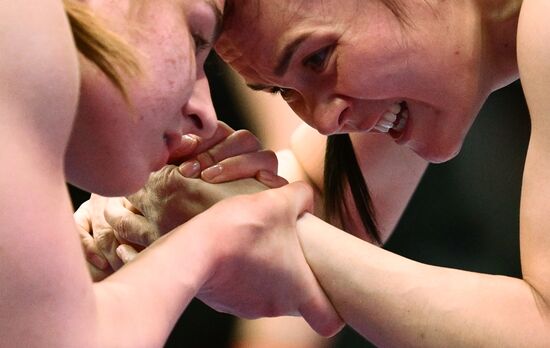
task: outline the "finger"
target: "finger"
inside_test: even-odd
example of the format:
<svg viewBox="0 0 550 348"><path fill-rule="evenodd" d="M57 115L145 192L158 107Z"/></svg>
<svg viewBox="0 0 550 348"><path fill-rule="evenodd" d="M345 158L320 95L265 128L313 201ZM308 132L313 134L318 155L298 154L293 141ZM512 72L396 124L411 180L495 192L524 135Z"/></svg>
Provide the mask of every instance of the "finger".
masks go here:
<svg viewBox="0 0 550 348"><path fill-rule="evenodd" d="M208 152L215 162L219 162L225 159L246 153L258 151L262 149L261 143L255 135L249 131L244 129L236 131L228 136L226 139L207 150Z"/></svg>
<svg viewBox="0 0 550 348"><path fill-rule="evenodd" d="M124 197L125 198L121 198L121 200L123 207L130 211L134 213L139 214L141 213L128 199Z"/></svg>
<svg viewBox="0 0 550 348"><path fill-rule="evenodd" d="M94 240L97 246L101 253L106 259L113 270L118 270L123 264L116 254L116 249L120 244L116 237L113 229L109 226L103 226L100 228L94 229Z"/></svg>
<svg viewBox="0 0 550 348"><path fill-rule="evenodd" d="M161 236L155 225L149 222L146 218L127 209L123 205L113 202L113 204L109 204L108 209L105 210L105 219L112 227L117 238L131 243L143 246L148 246Z"/></svg>
<svg viewBox="0 0 550 348"><path fill-rule="evenodd" d="M270 188L278 188L287 185L289 182L284 178L272 173L272 172L262 170L257 173L256 178L259 181L263 184Z"/></svg>
<svg viewBox="0 0 550 348"><path fill-rule="evenodd" d="M113 271L110 267L105 270L102 270L96 267L92 263L88 262L87 261L87 266L90 274L94 283L102 280L106 278L111 274L113 273Z"/></svg>
<svg viewBox="0 0 550 348"><path fill-rule="evenodd" d="M192 154L196 153L196 150L199 145L199 137L189 134L185 134L187 135L182 135L181 139L181 143L179 147L170 154L170 157L167 163L170 164L180 164L186 157L190 157Z"/></svg>
<svg viewBox="0 0 550 348"><path fill-rule="evenodd" d="M81 243L83 248L86 260L92 264L100 270L105 270L109 268L109 264L107 260L103 255L97 246L95 240L89 232L85 230L78 226L79 231L79 235L81 239Z"/></svg>
<svg viewBox="0 0 550 348"><path fill-rule="evenodd" d="M121 204L120 198L107 198L95 195L92 195L90 207L90 216L92 216L91 225L92 223L92 231L95 244L101 253L108 262L113 270L118 270L122 265L122 263L116 254L116 248L120 243L115 237L113 229L104 218L105 210L108 204L112 204L114 202Z"/></svg>
<svg viewBox="0 0 550 348"><path fill-rule="evenodd" d="M291 183L280 188L273 189L286 196L287 202L294 210L295 216L299 216L306 212L313 212L313 197L314 197L312 188L304 182L300 181Z"/></svg>
<svg viewBox="0 0 550 348"><path fill-rule="evenodd" d="M92 231L92 227L90 219L89 208L90 200L86 201L77 209L73 215L75 221L79 227L89 233L93 232Z"/></svg>
<svg viewBox="0 0 550 348"><path fill-rule="evenodd" d="M344 327L344 323L336 311L323 291L316 283L315 289L307 300L299 306L299 311L303 317L314 330L323 336L329 337L333 336L337 333ZM314 279L309 281L310 283L314 282L317 283L313 275L310 276Z"/></svg>
<svg viewBox="0 0 550 348"><path fill-rule="evenodd" d="M195 151L195 155L203 152L211 148L215 145L221 142L225 139L231 134L235 132L233 129L223 122L218 121L218 126L213 136L206 139L202 138L198 138L199 143Z"/></svg>
<svg viewBox="0 0 550 348"><path fill-rule="evenodd" d="M178 167L179 172L185 177L190 178L198 178L200 175L201 169L201 165L199 161L197 160L191 160L183 163Z"/></svg>
<svg viewBox="0 0 550 348"><path fill-rule="evenodd" d="M261 150L261 145L258 139L250 132L246 130L240 130L231 134L214 146L207 149L199 154L196 159L200 162L202 169L207 168L225 159L242 154Z"/></svg>
<svg viewBox="0 0 550 348"><path fill-rule="evenodd" d="M86 201L80 206L74 214L74 218L77 225L77 229L80 237L86 260L91 263L100 270L104 270L109 268L109 263L98 248L92 235L92 225L90 219L89 209L90 201Z"/></svg>
<svg viewBox="0 0 550 348"><path fill-rule="evenodd" d="M182 136L182 143L179 148L172 153L168 162L168 164L178 165L187 160L194 157L198 154L215 145L220 142L233 132L235 131L228 126L228 125L218 120L218 126L213 136L207 139L202 138L193 134L187 134Z"/></svg>
<svg viewBox="0 0 550 348"><path fill-rule="evenodd" d="M243 154L223 160L215 165L202 171L201 178L206 181L212 183L217 183L231 181L238 179L255 177L259 171L264 171L273 173L277 173L278 162L274 152L270 151L262 151Z"/></svg>
<svg viewBox="0 0 550 348"><path fill-rule="evenodd" d="M138 253L132 246L126 244L122 244L117 248L116 252L119 257L124 263L125 264L131 261L136 257Z"/></svg>

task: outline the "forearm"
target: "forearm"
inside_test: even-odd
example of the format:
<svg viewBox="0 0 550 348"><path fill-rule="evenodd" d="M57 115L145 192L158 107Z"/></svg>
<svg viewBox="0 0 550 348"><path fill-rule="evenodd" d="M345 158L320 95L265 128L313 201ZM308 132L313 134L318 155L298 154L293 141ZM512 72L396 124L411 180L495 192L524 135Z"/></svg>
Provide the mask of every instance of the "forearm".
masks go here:
<svg viewBox="0 0 550 348"><path fill-rule="evenodd" d="M106 339L103 346L154 347L163 345L178 318L196 294L208 275L209 264L207 259L210 255L206 250L203 241L199 239L201 234L199 230L192 231L194 220L163 237L142 252L136 259L102 282L94 284L97 301L99 328L99 337Z"/></svg>
<svg viewBox="0 0 550 348"><path fill-rule="evenodd" d="M428 163L409 149L397 144L390 138L383 134L350 134L358 162L367 185L375 213L375 217L382 241L386 241L393 231L426 170ZM318 189L319 197L318 204L322 207L323 191L323 175L326 138L310 128L303 126L294 133L291 151L284 153L279 151L278 156L280 161L279 172L290 181L297 180L306 180ZM345 217L346 231L362 238L366 237L363 224L348 191L346 195L347 205L352 208Z"/></svg>
<svg viewBox="0 0 550 348"><path fill-rule="evenodd" d="M550 340L550 323L547 319L549 312L532 287L523 280L505 277L486 275L424 265L396 255L353 237L311 216L306 216L298 224L298 233L307 260L316 276L342 318L356 330L379 346L458 347L477 346L492 346L531 347L547 345Z"/></svg>

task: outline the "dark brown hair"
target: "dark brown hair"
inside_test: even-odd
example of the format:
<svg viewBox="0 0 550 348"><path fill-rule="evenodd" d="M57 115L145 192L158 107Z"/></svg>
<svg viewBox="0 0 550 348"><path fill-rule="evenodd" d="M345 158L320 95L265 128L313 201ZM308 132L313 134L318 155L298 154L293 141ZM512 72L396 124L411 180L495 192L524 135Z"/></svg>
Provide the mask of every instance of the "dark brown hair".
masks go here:
<svg viewBox="0 0 550 348"><path fill-rule="evenodd" d="M379 244L381 244L380 234L377 227L375 219L375 214L368 189L360 168L357 161L351 140L348 134L330 135L327 140L324 170L324 214L327 221L339 220L342 226L345 227L345 215L349 212L350 208L345 203L345 194L346 188L350 188L353 200L367 234L375 241Z"/></svg>
<svg viewBox="0 0 550 348"><path fill-rule="evenodd" d="M123 95L127 100L127 94L123 82L123 75L136 75L139 71L139 66L133 51L129 48L127 44L113 33L105 29L96 16L93 15L86 5L74 0L63 0L64 7L67 14L77 49L84 57L96 65L107 77Z"/></svg>
<svg viewBox="0 0 550 348"><path fill-rule="evenodd" d="M376 223L376 215L369 192L367 184L357 161L350 137L346 134L328 136L327 142L324 169L324 215L328 221L338 219L344 228L345 216L350 213L350 208L345 202L345 192L347 187L351 192L354 203L367 234L380 245L382 244L380 233ZM396 17L402 25L411 25L403 6L399 4L397 0L381 0L384 4Z"/></svg>

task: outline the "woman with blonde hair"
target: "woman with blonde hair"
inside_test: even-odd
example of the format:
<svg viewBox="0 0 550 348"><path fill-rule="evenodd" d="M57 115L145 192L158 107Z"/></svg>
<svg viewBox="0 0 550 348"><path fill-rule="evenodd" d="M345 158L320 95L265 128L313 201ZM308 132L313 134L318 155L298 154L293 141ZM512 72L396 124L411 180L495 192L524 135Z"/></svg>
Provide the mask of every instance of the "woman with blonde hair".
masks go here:
<svg viewBox="0 0 550 348"><path fill-rule="evenodd" d="M223 3L219 1L97 1L81 3L53 0L3 2L0 6L1 87L0 92L0 155L5 169L0 179L1 243L0 250L0 345L34 347L151 347L163 344L177 318L192 298L200 292L204 298L251 316L259 308L224 300L227 292L271 292L265 285L241 280L236 283L222 269L246 267L256 256L241 252L258 226L266 223L248 215L247 204L240 205L239 200L227 201L168 234L144 252L130 265L103 282L92 283L77 235L65 182L106 195L120 195L132 193L144 184L150 172L162 167L182 142L182 133L189 133L206 138L211 137L217 128L202 65L212 43L216 39ZM311 289L300 297L285 301L285 311L297 311L309 316L321 332L330 333L341 325L338 318L316 283L301 254L295 249L296 262L301 260L303 274L291 287ZM288 203L270 207L272 227L278 229L295 228L294 219L310 206L309 191L301 184L255 195L255 205L264 205L276 199ZM233 211L243 208L242 217L234 218ZM101 14L101 25L93 14ZM227 237L231 243L218 244ZM232 230L241 238L231 238Z"/></svg>

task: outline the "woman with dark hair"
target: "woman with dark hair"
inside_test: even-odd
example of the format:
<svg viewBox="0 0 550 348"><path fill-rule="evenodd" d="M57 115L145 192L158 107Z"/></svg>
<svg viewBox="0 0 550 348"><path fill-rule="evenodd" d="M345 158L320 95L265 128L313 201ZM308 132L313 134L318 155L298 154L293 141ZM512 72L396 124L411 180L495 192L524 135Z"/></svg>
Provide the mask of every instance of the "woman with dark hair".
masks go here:
<svg viewBox="0 0 550 348"><path fill-rule="evenodd" d="M548 206L550 167L547 115L550 111L547 93L550 88L550 31L545 24L545 14L550 11L550 3L540 0L482 0L448 1L404 0L288 1L234 0L226 6L223 34L215 47L220 56L236 69L252 89L280 94L303 120L328 139L304 127L293 138L291 162L297 177L309 179L325 202L325 209L316 211L332 223L361 238L355 238L309 215L298 221L298 237L309 265L345 322L379 346L546 346L550 341L547 303L550 299L550 285L547 274L550 267ZM457 155L478 112L490 93L520 78L531 114L532 133L525 165L521 212L522 279L466 272L417 263L386 251L366 242L382 243L388 238L429 162L436 163L447 161ZM156 211L145 216L157 224L162 219L162 202L145 200L140 196L133 203L142 211ZM147 191L156 192L155 185L166 187L166 180L149 184ZM325 170L318 153L327 143ZM218 166L217 182L223 179L223 166ZM167 219L175 219L179 215L172 210ZM208 186L201 181L196 187ZM217 186L222 192L228 186Z"/></svg>
<svg viewBox="0 0 550 348"><path fill-rule="evenodd" d="M536 0L452 1L301 1L289 3L245 0L231 2L235 9L227 8L224 34L216 46L220 55L241 73L250 87L280 94L303 120L329 138L323 184L318 181L329 209L347 230L364 239L382 242L387 239L422 174L427 162L437 163L449 160L459 153L462 143L480 108L490 93L520 78L531 114L532 127L530 144L525 164L520 224L523 279L478 274L419 264L382 250L322 224L300 228L298 234L308 262L343 319L363 335L380 346L546 346L550 341L548 315L550 254L548 250L548 188L550 149L547 140L550 80L550 33L544 17L550 10L549 2ZM321 178L318 162L310 156L315 135L304 131L293 140L294 153L309 178ZM365 178L371 193L372 203L369 199L361 177Z"/></svg>
<svg viewBox="0 0 550 348"><path fill-rule="evenodd" d="M216 39L222 1L92 1L82 3L54 0L7 2L0 4L1 34L0 87L0 155L4 168L0 181L1 236L0 257L0 345L8 347L147 347L162 346L176 320L192 298L198 295L220 307L228 307L244 315L252 316L263 306L253 294L272 293L281 307L265 304L269 310L301 312L321 331L329 334L340 327L340 321L306 264L297 242L292 254L293 266L301 264L302 274L289 283L286 276L277 289L310 289L291 299L263 284L247 280L231 281L224 270L249 268L246 263L256 263L263 247L251 248L258 227L269 222L276 229L295 229L296 218L311 206L310 189L299 184L254 195L254 207L269 206L262 221L251 215L245 197L226 201L168 234L145 251L130 265L105 281L92 283L76 233L66 181L85 189L105 195L128 195L142 186L151 172L164 166L182 143L182 133L210 138L219 128L210 100L202 66L212 43ZM250 303L236 303L226 294L249 293ZM245 257L244 246L252 253Z"/></svg>

